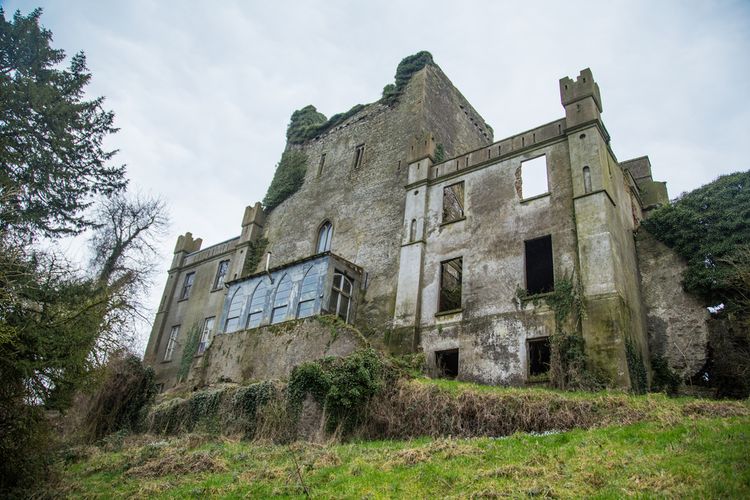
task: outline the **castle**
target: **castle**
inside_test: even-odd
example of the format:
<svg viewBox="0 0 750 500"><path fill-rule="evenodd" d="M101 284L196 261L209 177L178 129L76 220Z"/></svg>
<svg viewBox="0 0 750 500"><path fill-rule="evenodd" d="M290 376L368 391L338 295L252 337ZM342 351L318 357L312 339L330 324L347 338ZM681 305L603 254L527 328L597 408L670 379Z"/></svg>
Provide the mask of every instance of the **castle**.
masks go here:
<svg viewBox="0 0 750 500"><path fill-rule="evenodd" d="M696 372L705 360L706 310L682 292L679 280L682 263L668 249L637 229L648 210L668 201L665 183L653 181L648 157L618 162L602 119L602 98L591 71L585 68L576 79L562 78L559 85L564 117L496 142L491 129L431 59L407 77L393 98L358 107L299 138L289 135L286 152L300 158L304 178L297 190L268 210L258 203L245 209L239 236L206 248L189 233L179 237L145 356L164 390L184 381L197 385L285 377L300 362L328 355L344 355L367 343L392 352L424 352L429 368L437 375L494 384L518 385L544 378L550 362L550 338L561 326L558 311L545 300L563 287L579 296L585 312L564 325L584 338L587 363L616 387L634 386L633 358L648 372L650 355L656 351L681 373Z"/></svg>

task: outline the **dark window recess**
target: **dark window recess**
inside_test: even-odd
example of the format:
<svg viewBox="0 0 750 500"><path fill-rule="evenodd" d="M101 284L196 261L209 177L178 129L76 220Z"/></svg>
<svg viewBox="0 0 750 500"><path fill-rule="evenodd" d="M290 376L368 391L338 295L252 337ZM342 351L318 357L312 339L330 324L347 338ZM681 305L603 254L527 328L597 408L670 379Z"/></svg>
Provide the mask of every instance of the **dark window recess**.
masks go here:
<svg viewBox="0 0 750 500"><path fill-rule="evenodd" d="M461 309L462 285L462 258L460 257L441 263L441 274L439 306L439 312Z"/></svg>
<svg viewBox="0 0 750 500"><path fill-rule="evenodd" d="M443 209L442 220L444 223L465 218L464 217L464 182L460 182L443 188Z"/></svg>
<svg viewBox="0 0 750 500"><path fill-rule="evenodd" d="M193 285L195 275L194 271L186 275L183 283L183 287L180 296L180 300L188 299Z"/></svg>
<svg viewBox="0 0 750 500"><path fill-rule="evenodd" d="M529 376L537 376L547 374L550 368L550 362L551 350L549 337L545 337L528 341L529 369Z"/></svg>
<svg viewBox="0 0 750 500"><path fill-rule="evenodd" d="M525 241L526 288L528 294L532 295L544 293L554 290L554 279L552 249L551 236L546 236L532 240Z"/></svg>
<svg viewBox="0 0 750 500"><path fill-rule="evenodd" d="M452 350L436 351L435 354L436 366L440 376L443 377L452 379L458 377L459 361L459 349L450 349Z"/></svg>
<svg viewBox="0 0 750 500"><path fill-rule="evenodd" d="M362 144L358 146L357 146L355 150L354 169L359 168L362 164L364 153L365 144Z"/></svg>
<svg viewBox="0 0 750 500"><path fill-rule="evenodd" d="M323 153L321 156L319 164L318 173L317 175L320 176L323 172L323 171L325 164L326 157L326 153Z"/></svg>

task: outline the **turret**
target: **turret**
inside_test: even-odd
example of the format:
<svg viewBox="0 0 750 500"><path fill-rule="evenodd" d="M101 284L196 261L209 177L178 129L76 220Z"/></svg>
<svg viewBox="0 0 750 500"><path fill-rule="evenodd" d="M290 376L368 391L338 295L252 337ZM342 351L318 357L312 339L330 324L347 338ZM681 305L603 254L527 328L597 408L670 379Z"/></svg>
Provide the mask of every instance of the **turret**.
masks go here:
<svg viewBox="0 0 750 500"><path fill-rule="evenodd" d="M600 115L602 111L601 97L598 84L594 80L591 70L588 68L582 70L575 81L568 77L564 77L559 81L561 100L566 112L566 125L568 129L594 120L600 120Z"/></svg>

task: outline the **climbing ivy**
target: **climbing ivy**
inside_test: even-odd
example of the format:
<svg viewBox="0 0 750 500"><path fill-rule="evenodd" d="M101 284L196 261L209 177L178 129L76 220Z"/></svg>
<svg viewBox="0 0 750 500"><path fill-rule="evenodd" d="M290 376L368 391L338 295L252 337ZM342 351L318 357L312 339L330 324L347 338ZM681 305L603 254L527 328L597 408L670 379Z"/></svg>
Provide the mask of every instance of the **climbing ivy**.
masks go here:
<svg viewBox="0 0 750 500"><path fill-rule="evenodd" d="M626 338L625 344L626 348L626 357L631 383L631 392L638 394L643 394L647 391L648 385L646 369L641 352L637 345L630 338Z"/></svg>
<svg viewBox="0 0 750 500"><path fill-rule="evenodd" d="M384 385L385 368L381 359L373 349L363 349L343 358L334 358L330 357L300 365L293 370L288 387L288 402L291 415L299 415L304 399L308 394L323 407L328 418L326 424L329 431L335 429L341 425L344 431L351 431L362 419L368 402Z"/></svg>
<svg viewBox="0 0 750 500"><path fill-rule="evenodd" d="M301 144L308 140L320 135L335 127L366 107L361 104L357 104L345 112L333 115L330 119L326 119L325 115L318 112L314 106L309 105L293 113L287 129L287 139L290 144Z"/></svg>
<svg viewBox="0 0 750 500"><path fill-rule="evenodd" d="M178 380L182 380L187 377L199 344L202 331L201 324L197 322L192 325L192 326L188 332L183 348L182 355L178 372Z"/></svg>
<svg viewBox="0 0 750 500"><path fill-rule="evenodd" d="M254 273L264 254L268 244L268 240L263 237L250 242L247 249L247 253L241 274L243 277L248 275Z"/></svg>
<svg viewBox="0 0 750 500"><path fill-rule="evenodd" d="M263 205L266 210L271 210L280 204L300 189L303 184L306 171L307 156L300 151L292 150L286 150L282 155L281 159L276 168L274 176L266 194L263 200Z"/></svg>
<svg viewBox="0 0 750 500"><path fill-rule="evenodd" d="M438 143L435 150L435 157L434 159L435 163L440 163L444 161L446 156L444 147L442 143Z"/></svg>

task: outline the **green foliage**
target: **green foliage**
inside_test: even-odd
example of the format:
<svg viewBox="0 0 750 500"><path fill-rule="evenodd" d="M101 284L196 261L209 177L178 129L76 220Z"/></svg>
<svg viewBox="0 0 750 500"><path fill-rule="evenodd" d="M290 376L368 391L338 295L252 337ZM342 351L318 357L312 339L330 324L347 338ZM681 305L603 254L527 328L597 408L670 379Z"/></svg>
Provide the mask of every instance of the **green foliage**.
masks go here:
<svg viewBox="0 0 750 500"><path fill-rule="evenodd" d="M177 374L178 380L183 381L188 375L200 342L200 338L202 334L202 324L199 322L195 322L188 331L185 341L182 347L182 354L179 367Z"/></svg>
<svg viewBox="0 0 750 500"><path fill-rule="evenodd" d="M242 276L246 276L254 273L264 254L268 245L268 241L264 236L258 239L249 243L245 260L242 272Z"/></svg>
<svg viewBox="0 0 750 500"><path fill-rule="evenodd" d="M667 362L662 356L655 356L651 358L652 380L650 390L653 392L664 392L669 395L676 395L679 388L682 382L681 377L673 371L672 371Z"/></svg>
<svg viewBox="0 0 750 500"><path fill-rule="evenodd" d="M341 425L344 431L350 431L363 419L368 401L382 389L385 372L383 362L373 349L363 349L343 358L326 358L298 366L293 370L288 387L289 406L293 415L298 414L305 396L309 394L322 405L328 418L326 423L328 430L333 430Z"/></svg>
<svg viewBox="0 0 750 500"><path fill-rule="evenodd" d="M102 109L103 99L83 100L90 77L83 52L72 56L68 70L59 68L65 57L64 50L50 48L52 33L38 25L42 10L38 8L25 17L17 11L11 21L6 20L4 12L0 9L0 123L3 127L0 142L0 230L29 240L41 234L50 237L82 231L91 224L81 213L91 205L94 196L101 194L109 195L124 188L126 184L124 166L107 166L116 152L103 150L102 141L117 129L113 125L114 113Z"/></svg>
<svg viewBox="0 0 750 500"><path fill-rule="evenodd" d="M326 120L326 116L318 112L314 106L310 105L294 112L287 130L287 139L290 144L301 144L332 129L366 107L361 104L357 104L351 108L346 112L333 115L330 119Z"/></svg>
<svg viewBox="0 0 750 500"><path fill-rule="evenodd" d="M626 350L626 357L631 385L631 391L636 394L645 394L648 388L648 383L646 370L641 351L631 338L626 338L625 344Z"/></svg>
<svg viewBox="0 0 750 500"><path fill-rule="evenodd" d="M100 385L85 406L85 427L86 433L90 439L95 440L117 431L129 431L134 432L140 430L145 408L150 404L156 393L153 369L143 365L140 359L136 355L122 353L113 357L104 368L104 377Z"/></svg>
<svg viewBox="0 0 750 500"><path fill-rule="evenodd" d="M688 193L684 193L672 203L658 208L642 223L645 228L687 260L688 268L682 276L685 290L702 296L708 305L715 305L722 302L732 308L740 294L729 285L735 271L726 261L737 257L750 240L750 171L721 176L714 181Z"/></svg>
<svg viewBox="0 0 750 500"><path fill-rule="evenodd" d="M440 163L444 161L446 156L444 147L442 143L438 143L435 150L435 157L434 159L435 163Z"/></svg>
<svg viewBox="0 0 750 500"><path fill-rule="evenodd" d="M434 64L432 56L428 51L421 51L417 53L406 57L398 64L395 76L395 84L389 84L384 87L381 102L390 105L397 102L404 89L413 75L429 64Z"/></svg>
<svg viewBox="0 0 750 500"><path fill-rule="evenodd" d="M294 150L286 150L282 155L281 159L276 168L274 176L266 194L263 200L263 205L266 210L271 210L280 204L300 189L304 182L307 165L307 157L303 152Z"/></svg>

